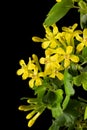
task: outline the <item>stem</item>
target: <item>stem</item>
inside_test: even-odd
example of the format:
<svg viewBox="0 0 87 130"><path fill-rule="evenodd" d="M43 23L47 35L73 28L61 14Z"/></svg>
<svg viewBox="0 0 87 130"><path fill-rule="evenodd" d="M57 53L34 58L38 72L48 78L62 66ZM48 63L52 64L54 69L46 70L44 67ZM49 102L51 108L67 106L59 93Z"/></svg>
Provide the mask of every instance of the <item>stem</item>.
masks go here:
<svg viewBox="0 0 87 130"><path fill-rule="evenodd" d="M79 100L85 103L87 103L87 100L84 99L80 97L78 97Z"/></svg>

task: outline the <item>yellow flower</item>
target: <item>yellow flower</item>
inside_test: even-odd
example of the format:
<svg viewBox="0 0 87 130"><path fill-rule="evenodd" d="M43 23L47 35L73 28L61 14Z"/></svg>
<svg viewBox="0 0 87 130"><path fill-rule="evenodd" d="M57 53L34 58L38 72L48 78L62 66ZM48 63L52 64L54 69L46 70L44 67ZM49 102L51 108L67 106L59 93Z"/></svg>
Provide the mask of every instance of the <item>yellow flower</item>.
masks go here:
<svg viewBox="0 0 87 130"><path fill-rule="evenodd" d="M17 70L17 75L22 75L22 79L24 80L28 78L28 68L24 60L20 60L19 63L21 67L21 68Z"/></svg>
<svg viewBox="0 0 87 130"><path fill-rule="evenodd" d="M62 30L65 32L73 33L76 28L78 25L76 22L73 26L66 27L62 27Z"/></svg>
<svg viewBox="0 0 87 130"><path fill-rule="evenodd" d="M79 34L77 35L82 34L82 31L80 30L75 30L78 25L76 22L73 26L66 27L62 27L63 32L61 33L63 33L63 37L65 37L66 43L68 45L74 46L74 37L78 36L76 35Z"/></svg>
<svg viewBox="0 0 87 130"><path fill-rule="evenodd" d="M56 24L54 24L51 26L53 29L52 31L50 27L47 27L44 25L45 30L46 34L45 33L45 38L41 39L43 38L35 37L37 36L32 37L32 40L35 42L42 42L42 48L45 49L48 47L53 48L55 48L59 43L57 39L56 40L56 36L58 33L59 32L57 27Z"/></svg>
<svg viewBox="0 0 87 130"><path fill-rule="evenodd" d="M64 76L60 71L65 69L60 65L59 64L57 68L55 67L56 68L52 68L51 73L49 76L49 77L54 78L55 78L55 75L59 80L63 80ZM58 69L58 67L59 67L59 68Z"/></svg>
<svg viewBox="0 0 87 130"><path fill-rule="evenodd" d="M86 27L83 31L83 39L81 36L77 35L76 39L81 42L78 44L76 50L77 48L77 52L78 52L82 51L84 46L87 46L87 29Z"/></svg>
<svg viewBox="0 0 87 130"><path fill-rule="evenodd" d="M45 59L44 57L42 57L40 58L40 62L41 64L45 64L44 73L45 77L47 75L49 75L49 77L55 78L56 75L58 79L62 80L63 78L63 74L60 72L59 71L63 70L63 67L58 63L60 62L59 55L57 54L55 54L51 56L50 55L46 55Z"/></svg>
<svg viewBox="0 0 87 130"><path fill-rule="evenodd" d="M64 60L64 67L66 68L70 65L70 61L77 63L79 61L79 57L73 54L72 55L73 47L72 46L68 46L67 45L66 50L65 52L64 49L60 48L58 48L55 50L57 54L58 53L60 55L60 59Z"/></svg>
<svg viewBox="0 0 87 130"><path fill-rule="evenodd" d="M37 67L35 68L34 69L30 75L29 74L29 78L31 78L29 81L29 86L32 88L35 84L35 86L39 86L42 85L42 81L41 77L44 77L44 73L42 72L38 72L38 68Z"/></svg>
<svg viewBox="0 0 87 130"><path fill-rule="evenodd" d="M40 62L41 64L45 64L45 68L44 72L45 74L49 74L53 66L54 69L55 65L57 68L58 64L58 54L56 54L52 56L47 55L46 57L42 57L40 58Z"/></svg>

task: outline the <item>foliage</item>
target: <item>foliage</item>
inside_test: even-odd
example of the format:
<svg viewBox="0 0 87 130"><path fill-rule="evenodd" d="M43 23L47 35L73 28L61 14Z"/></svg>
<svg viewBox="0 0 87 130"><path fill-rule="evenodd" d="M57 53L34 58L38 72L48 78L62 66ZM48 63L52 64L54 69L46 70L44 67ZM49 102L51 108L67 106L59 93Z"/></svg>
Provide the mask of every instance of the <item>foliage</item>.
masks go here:
<svg viewBox="0 0 87 130"><path fill-rule="evenodd" d="M84 92L87 92L87 1L81 0L57 0L55 4L50 10L46 18L43 23L43 26L45 30L45 38L41 38L33 35L32 40L35 42L40 42L41 44L42 49L44 50L45 56L38 59L38 57L36 54L32 54L32 57L29 57L29 60L27 64L26 64L24 60L22 58L19 62L21 68L17 70L17 75L22 75L22 79L24 80L29 79L29 87L33 90L36 97L34 98L27 97L23 98L20 99L22 100L26 100L26 105L21 105L19 106L19 110L24 111L29 111L29 114L25 118L29 120L28 123L28 127L32 126L36 120L42 113L46 108L50 110L52 114L52 124L49 129L50 130L58 130L62 129L73 130L82 130L87 129L87 99L85 99L81 97L75 97L76 92L77 94L76 88L79 92L79 87L83 89ZM78 23L74 23L72 26L66 27L62 27L62 31L59 31L59 30L56 23L66 15L71 8L76 8L78 12L79 14L80 12L80 25L81 29L77 30Z"/></svg>

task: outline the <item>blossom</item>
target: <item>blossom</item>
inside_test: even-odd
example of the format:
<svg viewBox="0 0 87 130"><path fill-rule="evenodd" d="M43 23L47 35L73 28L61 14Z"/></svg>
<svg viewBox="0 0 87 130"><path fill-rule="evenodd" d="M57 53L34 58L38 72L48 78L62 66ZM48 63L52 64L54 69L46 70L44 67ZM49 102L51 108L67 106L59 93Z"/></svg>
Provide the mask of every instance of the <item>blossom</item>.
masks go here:
<svg viewBox="0 0 87 130"><path fill-rule="evenodd" d="M77 52L83 51L82 50L85 45L86 47L87 45L87 29L86 27L83 31L83 37L82 37L78 35L77 35L76 39L81 42L77 45L77 48L76 46Z"/></svg>
<svg viewBox="0 0 87 130"><path fill-rule="evenodd" d="M31 78L29 81L29 85L31 88L33 87L35 86L33 85L38 86L42 85L42 81L41 77L44 77L44 73L42 72L38 72L38 68L37 67L33 69L35 70L32 71L32 73L30 73L29 78Z"/></svg>
<svg viewBox="0 0 87 130"><path fill-rule="evenodd" d="M45 33L45 38L42 38L44 39L34 36L33 35L32 40L35 42L42 42L42 48L45 49L48 47L53 48L54 48L59 45L59 41L57 40L56 36L59 32L57 27L56 24L54 24L51 26L53 30L52 31L50 27L47 27L44 25L45 30L46 34Z"/></svg>
<svg viewBox="0 0 87 130"><path fill-rule="evenodd" d="M49 77L55 78L56 75L61 81L63 78L63 74L62 74L58 71L63 70L63 67L58 63L60 62L59 55L57 54L55 54L51 56L50 55L46 55L46 57L42 57L40 58L40 62L41 64L45 64L44 73L45 77L47 75L49 75Z"/></svg>
<svg viewBox="0 0 87 130"><path fill-rule="evenodd" d="M55 50L57 54L58 53L60 55L60 59L64 60L64 67L66 68L70 65L70 61L77 63L79 61L79 57L73 54L72 55L73 47L71 46L67 46L66 48L66 52L63 48L60 47Z"/></svg>
<svg viewBox="0 0 87 130"><path fill-rule="evenodd" d="M50 73L49 77L54 78L55 78L55 75L59 80L63 80L64 76L64 75L59 71L64 70L64 69L59 63L57 69L56 67L51 69L51 75Z"/></svg>
<svg viewBox="0 0 87 130"><path fill-rule="evenodd" d="M21 67L21 68L17 70L17 75L22 75L22 79L24 80L28 78L28 67L23 59L22 58L19 62L19 63Z"/></svg>
<svg viewBox="0 0 87 130"><path fill-rule="evenodd" d="M62 33L64 38L65 38L67 46L68 45L74 46L74 37L75 37L80 34L82 34L82 31L80 30L75 30L78 25L77 23L73 24L72 26L66 27L62 27L63 32Z"/></svg>

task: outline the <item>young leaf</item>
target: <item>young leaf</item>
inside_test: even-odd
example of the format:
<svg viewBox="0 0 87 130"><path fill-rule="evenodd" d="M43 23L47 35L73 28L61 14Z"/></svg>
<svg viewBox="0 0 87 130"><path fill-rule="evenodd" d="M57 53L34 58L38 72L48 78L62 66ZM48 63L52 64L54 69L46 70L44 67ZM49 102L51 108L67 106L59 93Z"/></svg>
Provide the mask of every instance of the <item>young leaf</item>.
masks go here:
<svg viewBox="0 0 87 130"><path fill-rule="evenodd" d="M87 56L87 47L85 47L82 52L82 55L85 59Z"/></svg>
<svg viewBox="0 0 87 130"><path fill-rule="evenodd" d="M49 26L55 23L61 19L64 15L66 15L67 12L71 9L73 4L72 1L73 0L66 1L68 0L62 0L62 1L55 4L48 13L47 17L44 22L45 25Z"/></svg>
<svg viewBox="0 0 87 130"><path fill-rule="evenodd" d="M87 72L82 72L81 74L73 78L73 83L77 86L81 86L81 83L83 88L86 92L87 90Z"/></svg>
<svg viewBox="0 0 87 130"><path fill-rule="evenodd" d="M57 104L57 106L56 107L52 107L51 109L52 113L52 117L55 118L59 117L63 112L61 107L60 104L61 103Z"/></svg>
<svg viewBox="0 0 87 130"><path fill-rule="evenodd" d="M81 79L80 75L73 77L73 83L77 86L81 86Z"/></svg>
<svg viewBox="0 0 87 130"><path fill-rule="evenodd" d="M84 116L84 120L86 120L87 118L87 107L86 105Z"/></svg>
<svg viewBox="0 0 87 130"><path fill-rule="evenodd" d="M64 71L64 86L66 95L74 95L75 92L73 86L72 79L72 75L70 74L69 73L67 69Z"/></svg>
<svg viewBox="0 0 87 130"><path fill-rule="evenodd" d="M65 120L64 114L62 114L62 115L57 118L58 119L53 120L52 124L49 129L50 130L60 130L58 129L62 126L64 126Z"/></svg>

